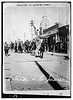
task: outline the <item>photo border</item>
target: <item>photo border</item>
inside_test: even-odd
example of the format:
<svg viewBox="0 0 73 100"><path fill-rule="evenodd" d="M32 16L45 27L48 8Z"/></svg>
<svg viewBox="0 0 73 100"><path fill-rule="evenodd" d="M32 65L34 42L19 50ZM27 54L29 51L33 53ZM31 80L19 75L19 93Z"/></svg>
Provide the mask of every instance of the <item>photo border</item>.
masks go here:
<svg viewBox="0 0 73 100"><path fill-rule="evenodd" d="M51 95L36 95L32 94L34 95L24 94L4 94L3 91L3 4L6 3L69 3L70 5L70 35L72 35L71 32L71 27L72 29L71 24L71 2L69 1L70 2L66 1L2 1L1 4L1 97L4 98L71 98L71 84L72 86L71 82L72 78L71 75L72 71L71 68L72 70L71 63L72 63L71 59L72 57L71 52L72 52L70 48L70 73L71 71L70 76L70 80L71 78L70 83L70 96L65 96ZM69 38L72 40L72 37ZM71 43L71 47L72 49L72 45ZM54 91L55 91L55 90L54 89ZM56 91L57 91L57 90L56 89Z"/></svg>

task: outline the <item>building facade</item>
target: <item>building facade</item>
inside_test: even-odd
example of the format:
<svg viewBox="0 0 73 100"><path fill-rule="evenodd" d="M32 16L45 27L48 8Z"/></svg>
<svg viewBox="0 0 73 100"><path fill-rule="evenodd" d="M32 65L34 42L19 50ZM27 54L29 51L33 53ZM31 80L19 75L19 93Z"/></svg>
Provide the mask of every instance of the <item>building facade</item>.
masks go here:
<svg viewBox="0 0 73 100"><path fill-rule="evenodd" d="M69 25L64 25L66 26L59 27L59 24L57 23L51 27L48 28L44 30L42 35L40 35L40 38L44 38L43 39L45 43L45 51L59 53L63 53L67 54L68 52L69 47L68 49L69 45Z"/></svg>

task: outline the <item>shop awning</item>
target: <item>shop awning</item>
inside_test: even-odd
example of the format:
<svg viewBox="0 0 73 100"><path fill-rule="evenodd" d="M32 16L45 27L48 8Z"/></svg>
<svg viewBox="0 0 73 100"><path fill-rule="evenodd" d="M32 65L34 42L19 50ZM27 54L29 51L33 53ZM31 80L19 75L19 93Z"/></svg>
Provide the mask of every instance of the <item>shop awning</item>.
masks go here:
<svg viewBox="0 0 73 100"><path fill-rule="evenodd" d="M56 31L50 31L50 33L48 33L48 32L39 36L41 38L47 38L51 36L52 35L56 34L58 31L59 30L54 30Z"/></svg>

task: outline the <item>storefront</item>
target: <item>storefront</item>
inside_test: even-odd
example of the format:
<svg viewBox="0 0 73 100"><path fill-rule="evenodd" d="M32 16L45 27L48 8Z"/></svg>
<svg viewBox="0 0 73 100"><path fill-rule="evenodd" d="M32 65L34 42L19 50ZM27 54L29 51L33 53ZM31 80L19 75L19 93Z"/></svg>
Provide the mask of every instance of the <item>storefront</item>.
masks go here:
<svg viewBox="0 0 73 100"><path fill-rule="evenodd" d="M44 39L45 43L45 51L54 52L55 52L55 44L56 40L55 42L56 38L56 34L58 33L58 24L55 25L43 31L43 33L40 37Z"/></svg>
<svg viewBox="0 0 73 100"><path fill-rule="evenodd" d="M60 44L60 51L59 49L60 53L66 53L67 55L68 50L69 38L69 25L68 25L61 27L58 29L59 31Z"/></svg>
<svg viewBox="0 0 73 100"><path fill-rule="evenodd" d="M68 52L68 48L69 38L68 40L69 36L69 25L64 26L60 27L57 26L59 25L55 25L45 30L44 31L42 35L40 35L40 38L43 38L45 43L45 50L50 52L61 53L67 53Z"/></svg>

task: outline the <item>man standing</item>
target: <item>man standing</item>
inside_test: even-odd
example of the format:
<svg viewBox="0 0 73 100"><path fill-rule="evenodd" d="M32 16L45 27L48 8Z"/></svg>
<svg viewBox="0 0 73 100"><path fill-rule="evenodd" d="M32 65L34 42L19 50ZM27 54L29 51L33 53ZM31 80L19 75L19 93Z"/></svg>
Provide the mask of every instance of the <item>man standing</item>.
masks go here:
<svg viewBox="0 0 73 100"><path fill-rule="evenodd" d="M44 49L45 45L44 47L44 41L42 41L40 49L39 48L40 54L40 58L43 58L44 51L45 47Z"/></svg>
<svg viewBox="0 0 73 100"><path fill-rule="evenodd" d="M17 41L15 40L14 46L15 52L18 52L17 47Z"/></svg>
<svg viewBox="0 0 73 100"><path fill-rule="evenodd" d="M5 42L4 47L5 54L7 57L8 53L9 48L7 42Z"/></svg>

